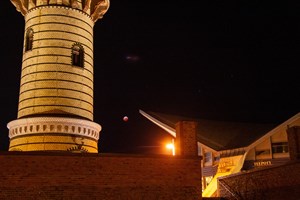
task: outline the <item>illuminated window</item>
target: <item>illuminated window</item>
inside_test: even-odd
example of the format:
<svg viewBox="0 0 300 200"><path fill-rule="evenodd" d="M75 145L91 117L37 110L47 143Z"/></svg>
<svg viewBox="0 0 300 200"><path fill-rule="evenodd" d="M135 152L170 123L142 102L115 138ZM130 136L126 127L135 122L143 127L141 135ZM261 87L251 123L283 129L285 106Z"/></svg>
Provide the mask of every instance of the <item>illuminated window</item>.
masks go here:
<svg viewBox="0 0 300 200"><path fill-rule="evenodd" d="M204 156L205 162L212 162L212 152L205 152L205 155Z"/></svg>
<svg viewBox="0 0 300 200"><path fill-rule="evenodd" d="M214 156L214 162L219 162L220 160L220 156L216 156L215 158Z"/></svg>
<svg viewBox="0 0 300 200"><path fill-rule="evenodd" d="M205 177L203 175L202 180L202 191L205 190L212 180L213 178L213 176L209 176Z"/></svg>
<svg viewBox="0 0 300 200"><path fill-rule="evenodd" d="M33 31L34 30L30 29L26 32L25 43L25 51L27 51L32 50L33 42Z"/></svg>
<svg viewBox="0 0 300 200"><path fill-rule="evenodd" d="M289 152L288 147L288 142L278 142L276 143L272 143L272 153L287 153Z"/></svg>
<svg viewBox="0 0 300 200"><path fill-rule="evenodd" d="M78 44L74 44L76 45L73 45L72 50L72 64L73 66L84 67L84 51L82 46Z"/></svg>

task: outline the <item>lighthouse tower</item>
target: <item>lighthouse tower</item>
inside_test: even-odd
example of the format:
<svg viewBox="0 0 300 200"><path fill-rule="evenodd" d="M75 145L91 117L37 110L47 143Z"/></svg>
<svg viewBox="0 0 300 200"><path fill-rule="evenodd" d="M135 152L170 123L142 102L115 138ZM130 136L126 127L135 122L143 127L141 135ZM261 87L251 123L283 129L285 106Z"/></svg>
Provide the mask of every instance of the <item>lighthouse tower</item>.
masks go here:
<svg viewBox="0 0 300 200"><path fill-rule="evenodd" d="M101 19L109 7L109 0L11 0L17 10L24 16L25 22L23 54L17 119L8 123L9 135L10 140L9 151L64 151L98 153L98 141L101 129L101 126L93 121L93 85L94 81L93 56L93 26L98 19Z"/></svg>

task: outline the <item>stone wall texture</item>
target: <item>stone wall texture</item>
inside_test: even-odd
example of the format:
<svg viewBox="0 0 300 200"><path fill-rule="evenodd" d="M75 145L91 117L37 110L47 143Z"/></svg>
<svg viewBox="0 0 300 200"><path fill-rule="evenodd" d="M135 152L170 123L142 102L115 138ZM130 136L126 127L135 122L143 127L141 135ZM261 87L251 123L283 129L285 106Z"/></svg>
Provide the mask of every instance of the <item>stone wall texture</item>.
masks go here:
<svg viewBox="0 0 300 200"><path fill-rule="evenodd" d="M38 152L1 152L0 157L0 199L8 200L13 199L82 199L121 200L150 200L154 199L191 200L195 200L202 199L201 194L201 170L199 157L190 157L154 155L98 154L82 154Z"/></svg>
<svg viewBox="0 0 300 200"><path fill-rule="evenodd" d="M191 121L178 121L180 122L176 123L176 138L175 143L176 149L175 147L176 153L176 155L193 156L197 156L198 152L196 133L197 122Z"/></svg>
<svg viewBox="0 0 300 200"><path fill-rule="evenodd" d="M78 117L93 120L93 28L94 24L90 17L84 13L77 10L52 6L54 7L40 7L32 10L25 16L25 33L32 29L33 35L33 40L32 49L23 52L22 68L18 113L18 118L26 117L34 115L50 115L65 114L74 115ZM84 54L84 67L72 66L72 46L81 44ZM24 49L26 41L24 38Z"/></svg>
<svg viewBox="0 0 300 200"><path fill-rule="evenodd" d="M228 177L220 178L218 181L218 188L219 196L228 200L234 200L238 199L247 200L280 200L284 199L293 200L299 200L300 194L300 164L299 160L297 161L292 161L287 164L262 170L245 173L238 175L233 175Z"/></svg>
<svg viewBox="0 0 300 200"><path fill-rule="evenodd" d="M289 145L289 151L291 160L299 160L300 158L300 126L295 126L287 129Z"/></svg>

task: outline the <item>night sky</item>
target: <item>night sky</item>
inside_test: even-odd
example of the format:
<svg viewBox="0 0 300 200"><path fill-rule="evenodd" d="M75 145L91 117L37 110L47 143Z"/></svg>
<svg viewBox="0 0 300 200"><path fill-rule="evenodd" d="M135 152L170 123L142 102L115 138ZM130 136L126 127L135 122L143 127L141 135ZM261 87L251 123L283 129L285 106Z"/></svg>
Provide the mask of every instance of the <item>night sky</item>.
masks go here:
<svg viewBox="0 0 300 200"><path fill-rule="evenodd" d="M99 144L99 152L159 152L163 141L171 139L169 135L139 114L139 109L198 118L255 122L268 122L280 124L300 111L300 82L299 61L300 33L299 7L284 2L274 1L270 5L257 0L235 1L218 0L202 1L170 1L112 0L110 7L102 20L97 21L94 28L94 65L95 69L94 92L94 121L100 124L102 128ZM17 117L18 95L21 70L24 23L24 18L8 0L0 0L0 19L1 65L2 75L1 79L0 138L0 150L8 150L8 131L6 124ZM128 122L123 122L123 116L129 116Z"/></svg>

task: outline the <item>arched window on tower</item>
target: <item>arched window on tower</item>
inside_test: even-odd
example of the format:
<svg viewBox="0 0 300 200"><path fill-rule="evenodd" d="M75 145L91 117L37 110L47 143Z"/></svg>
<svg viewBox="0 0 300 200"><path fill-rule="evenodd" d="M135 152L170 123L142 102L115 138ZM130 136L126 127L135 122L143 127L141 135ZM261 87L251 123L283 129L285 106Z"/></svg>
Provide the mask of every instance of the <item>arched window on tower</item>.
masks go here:
<svg viewBox="0 0 300 200"><path fill-rule="evenodd" d="M72 48L72 65L75 66L84 67L84 51L82 46L78 44L74 44Z"/></svg>
<svg viewBox="0 0 300 200"><path fill-rule="evenodd" d="M32 49L33 43L33 31L34 30L30 29L26 32L25 45L25 51L33 50Z"/></svg>

